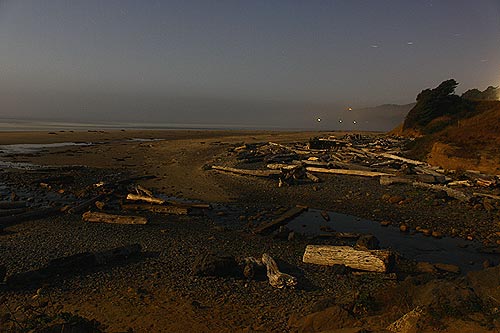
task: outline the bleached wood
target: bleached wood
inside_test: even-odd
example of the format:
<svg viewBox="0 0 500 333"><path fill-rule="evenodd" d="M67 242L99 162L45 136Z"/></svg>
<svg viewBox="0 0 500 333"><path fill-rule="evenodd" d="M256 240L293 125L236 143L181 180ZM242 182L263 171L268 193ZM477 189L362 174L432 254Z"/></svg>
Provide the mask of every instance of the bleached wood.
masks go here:
<svg viewBox="0 0 500 333"><path fill-rule="evenodd" d="M419 182L413 182L412 185L416 187L424 188L429 189L435 191L445 191L449 197L452 197L460 201L468 202L471 198L472 197L468 194L464 192L460 191L441 185L436 185Z"/></svg>
<svg viewBox="0 0 500 333"><path fill-rule="evenodd" d="M276 288L295 287L297 284L297 279L291 275L280 272L280 271L274 259L265 252L262 256L262 264L266 266L267 270L267 276L269 280L270 285Z"/></svg>
<svg viewBox="0 0 500 333"><path fill-rule="evenodd" d="M303 257L303 262L306 263L331 266L336 265L344 265L359 270L377 272L387 272L389 267L392 255L389 251L381 250L358 250L348 246L314 245L307 245Z"/></svg>
<svg viewBox="0 0 500 333"><path fill-rule="evenodd" d="M137 194L129 193L126 198L127 200L136 201L142 201L154 204L161 204L165 203L165 200L158 198L147 196Z"/></svg>
<svg viewBox="0 0 500 333"><path fill-rule="evenodd" d="M426 163L419 161L410 159L402 157L388 153L381 153L377 155L387 158L402 161L408 164L419 165L423 165Z"/></svg>

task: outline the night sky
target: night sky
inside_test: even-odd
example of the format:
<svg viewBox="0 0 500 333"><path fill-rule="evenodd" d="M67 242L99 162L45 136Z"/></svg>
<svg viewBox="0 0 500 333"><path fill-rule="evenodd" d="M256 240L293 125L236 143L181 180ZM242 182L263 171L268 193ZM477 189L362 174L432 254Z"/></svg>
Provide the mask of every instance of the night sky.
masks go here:
<svg viewBox="0 0 500 333"><path fill-rule="evenodd" d="M411 103L422 89L434 87L444 80L454 78L460 83L458 93L471 88L485 89L489 85L500 85L500 0L457 0L297 1L256 0L252 1L146 1L55 1L0 0L0 118L43 119L66 121L101 121L200 124L239 124L252 126L315 127L317 116L322 118L321 126L337 128L339 113L350 107L359 108L388 103L402 104Z"/></svg>

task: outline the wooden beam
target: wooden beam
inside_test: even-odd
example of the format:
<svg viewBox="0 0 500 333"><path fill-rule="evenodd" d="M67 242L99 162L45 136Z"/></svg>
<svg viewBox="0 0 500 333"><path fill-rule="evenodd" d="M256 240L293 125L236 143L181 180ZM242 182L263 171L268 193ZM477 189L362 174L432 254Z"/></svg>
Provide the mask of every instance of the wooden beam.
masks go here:
<svg viewBox="0 0 500 333"><path fill-rule="evenodd" d="M384 273L389 270L392 260L392 255L389 251L381 250L357 250L351 247L347 246L315 245L307 245L303 257L303 262L306 263L331 266L336 265L344 265L359 270Z"/></svg>

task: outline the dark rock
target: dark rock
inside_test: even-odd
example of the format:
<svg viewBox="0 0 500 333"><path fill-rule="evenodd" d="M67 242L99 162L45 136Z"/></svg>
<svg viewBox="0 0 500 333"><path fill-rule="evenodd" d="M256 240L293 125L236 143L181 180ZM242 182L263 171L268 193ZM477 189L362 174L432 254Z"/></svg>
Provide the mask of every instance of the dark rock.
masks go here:
<svg viewBox="0 0 500 333"><path fill-rule="evenodd" d="M198 256L195 260L193 267L193 274L201 276L238 276L241 274L238 268L237 262L234 257L226 254L205 253Z"/></svg>
<svg viewBox="0 0 500 333"><path fill-rule="evenodd" d="M4 265L0 265L0 283L3 282L4 279L6 275L6 267Z"/></svg>
<svg viewBox="0 0 500 333"><path fill-rule="evenodd" d="M293 316L289 319L289 326L293 331L304 332L315 332L330 331L341 328L359 326L360 322L355 318L346 310L340 306L336 305L326 309L309 315L299 319Z"/></svg>
<svg viewBox="0 0 500 333"><path fill-rule="evenodd" d="M368 235L363 235L357 240L356 245L357 247L370 250L373 249L379 249L379 244L380 246L379 240L374 236L370 234L366 234Z"/></svg>
<svg viewBox="0 0 500 333"><path fill-rule="evenodd" d="M490 303L495 299L497 303L500 298L500 266L495 266L479 271L475 271L467 273L467 280L472 287L475 293L486 303Z"/></svg>

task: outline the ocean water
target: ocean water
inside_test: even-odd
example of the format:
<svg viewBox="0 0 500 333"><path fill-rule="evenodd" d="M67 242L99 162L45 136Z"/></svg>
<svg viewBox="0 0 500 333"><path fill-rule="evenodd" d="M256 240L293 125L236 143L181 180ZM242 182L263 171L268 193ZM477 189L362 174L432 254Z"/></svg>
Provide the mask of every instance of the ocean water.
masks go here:
<svg viewBox="0 0 500 333"><path fill-rule="evenodd" d="M153 130L183 129L206 130L305 130L302 128L291 128L271 126L261 126L234 124L182 124L160 123L98 123L42 121L11 119L4 119L0 118L0 131L48 131L73 130L77 131L90 130L116 130L120 129Z"/></svg>

